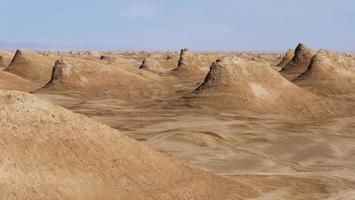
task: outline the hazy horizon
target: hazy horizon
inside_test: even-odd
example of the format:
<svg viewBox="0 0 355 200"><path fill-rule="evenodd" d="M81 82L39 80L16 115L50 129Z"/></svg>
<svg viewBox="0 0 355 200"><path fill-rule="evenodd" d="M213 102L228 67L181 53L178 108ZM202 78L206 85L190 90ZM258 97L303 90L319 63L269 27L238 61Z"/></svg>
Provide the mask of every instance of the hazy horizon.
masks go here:
<svg viewBox="0 0 355 200"><path fill-rule="evenodd" d="M353 25L355 17L355 0L322 0L307 1L303 0L289 2L279 0L265 1L249 0L251 1L230 0L214 1L210 0L204 1L200 0L192 1L182 0L177 2L158 0L132 1L115 1L111 0L97 1L78 1L58 0L49 1L41 0L28 1L22 0L15 1L3 0L2 5L4 9L0 14L0 22L3 28L0 34L0 43L12 45L16 48L21 48L25 44L32 44L38 47L49 47L61 49L91 49L108 50L112 49L133 50L174 50L186 47L195 50L225 50L236 51L240 50L261 51L282 51L296 46L301 41L314 48L328 48L340 51L355 51L355 29Z"/></svg>

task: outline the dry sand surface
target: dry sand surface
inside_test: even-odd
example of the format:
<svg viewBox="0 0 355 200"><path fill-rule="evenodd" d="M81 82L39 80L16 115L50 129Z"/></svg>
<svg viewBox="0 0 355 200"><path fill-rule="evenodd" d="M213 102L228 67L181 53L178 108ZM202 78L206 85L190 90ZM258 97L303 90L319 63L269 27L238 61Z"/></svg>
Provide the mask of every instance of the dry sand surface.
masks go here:
<svg viewBox="0 0 355 200"><path fill-rule="evenodd" d="M347 54L323 50L316 51L300 43L295 50L290 50L284 54L268 52L197 52L186 49L177 52L63 51L28 51L6 52L14 57L0 74L0 180L0 199L219 199L254 199L263 200L286 199L326 199L330 200L355 199L355 132L354 119L355 70L354 57Z"/></svg>
<svg viewBox="0 0 355 200"><path fill-rule="evenodd" d="M149 148L145 145L135 141L115 130L81 115L75 114L65 109L40 100L32 95L13 91L1 91L0 100L1 116L0 125L1 135L0 139L2 148L0 153L1 165L0 175L1 179L1 199L182 199L186 198L193 199L237 199L254 197L257 192L247 185L231 179L218 176L185 165Z"/></svg>

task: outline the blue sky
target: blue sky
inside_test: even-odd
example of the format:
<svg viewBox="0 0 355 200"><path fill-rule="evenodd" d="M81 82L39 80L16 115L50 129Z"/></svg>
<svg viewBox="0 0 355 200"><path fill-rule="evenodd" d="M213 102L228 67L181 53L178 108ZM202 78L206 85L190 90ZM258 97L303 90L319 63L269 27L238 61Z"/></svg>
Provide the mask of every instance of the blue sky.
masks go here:
<svg viewBox="0 0 355 200"><path fill-rule="evenodd" d="M0 23L0 41L13 42L30 42L54 45L59 47L113 49L151 49L160 50L177 49L185 47L198 50L283 50L293 47L302 41L315 48L329 48L337 50L350 51L355 51L355 0L297 0L293 1L283 0L183 0L176 1L160 0L135 0L131 1L115 0L1 0Z"/></svg>

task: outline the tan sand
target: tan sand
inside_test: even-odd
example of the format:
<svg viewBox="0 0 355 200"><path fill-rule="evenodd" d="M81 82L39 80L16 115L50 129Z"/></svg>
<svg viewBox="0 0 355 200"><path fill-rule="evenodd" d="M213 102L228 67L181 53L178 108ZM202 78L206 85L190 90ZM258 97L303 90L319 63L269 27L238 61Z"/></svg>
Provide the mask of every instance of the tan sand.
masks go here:
<svg viewBox="0 0 355 200"><path fill-rule="evenodd" d="M24 93L0 91L0 129L2 133L0 137L1 150L0 155L1 199L8 199L186 199L240 199L254 196L258 193L249 186L196 169L187 166L151 149L104 125L51 104Z"/></svg>
<svg viewBox="0 0 355 200"><path fill-rule="evenodd" d="M322 50L315 56L305 53L307 48L301 46L293 58L300 67L291 75L299 77L290 81L278 73L281 58L279 53L267 52L201 52L189 51L181 56L185 70L171 71L179 65L179 52L114 51L100 52L81 51L63 52L36 52L42 56L57 59L57 63L52 65L51 81L44 87L33 93L42 100L28 94L11 91L0 91L0 144L4 146L0 152L0 175L3 182L0 191L4 199L260 199L264 200L273 199L352 199L355 194L354 148L355 136L353 123L355 119L353 101L353 62L348 55ZM32 91L33 83L5 71L0 81L0 88ZM159 57L144 69L139 69L142 61L150 55ZM34 71L35 76L40 77L39 71ZM66 109L71 110L82 115L74 114ZM108 57L100 60L101 55ZM64 107L55 106L47 101Z"/></svg>

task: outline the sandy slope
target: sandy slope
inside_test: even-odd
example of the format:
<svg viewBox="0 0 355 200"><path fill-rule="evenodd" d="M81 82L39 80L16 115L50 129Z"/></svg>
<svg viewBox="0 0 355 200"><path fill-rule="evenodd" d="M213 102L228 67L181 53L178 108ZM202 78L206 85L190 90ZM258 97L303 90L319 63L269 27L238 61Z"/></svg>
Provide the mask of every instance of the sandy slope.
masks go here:
<svg viewBox="0 0 355 200"><path fill-rule="evenodd" d="M12 53L9 51L0 51L0 70L1 68L5 68L10 64L12 57Z"/></svg>
<svg viewBox="0 0 355 200"><path fill-rule="evenodd" d="M44 85L50 80L55 59L55 57L45 56L38 53L26 50L17 50L11 62L5 71L13 73L24 78L38 83Z"/></svg>
<svg viewBox="0 0 355 200"><path fill-rule="evenodd" d="M227 108L217 110L206 107L186 107L182 106L172 107L161 107L165 102L148 101L140 102L123 102L116 99L84 99L75 97L46 95L41 93L41 98L50 100L58 104L65 105L70 109L91 117L121 131L131 137L144 142L158 150L190 164L218 174L236 176L237 180L247 184L262 193L257 196L261 199L323 199L354 190L355 173L353 169L354 158L353 154L354 150L353 144L355 140L353 125L354 117L342 117L338 119L327 119L319 121L305 120L284 115L260 114L251 112L233 111Z"/></svg>
<svg viewBox="0 0 355 200"><path fill-rule="evenodd" d="M5 90L16 90L29 92L34 91L42 86L38 84L11 73L3 71L0 71L0 89Z"/></svg>
<svg viewBox="0 0 355 200"><path fill-rule="evenodd" d="M0 106L2 111L0 115L0 143L2 147L0 155L1 171L0 169L1 184L0 191L3 199L138 199L238 199L242 197L251 197L257 193L248 186L195 169L186 166L150 149L144 145L134 141L107 126L48 103L25 93L0 91Z"/></svg>
<svg viewBox="0 0 355 200"><path fill-rule="evenodd" d="M158 73L165 73L175 68L177 63L178 63L179 57L178 55L167 55L155 54L151 54L145 58L139 68L145 70L147 70Z"/></svg>

